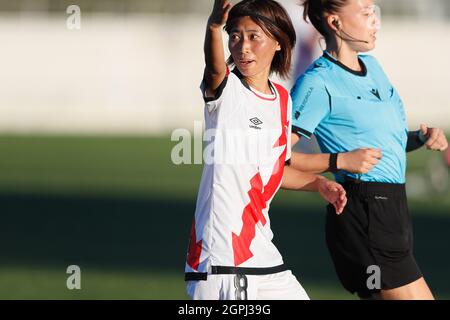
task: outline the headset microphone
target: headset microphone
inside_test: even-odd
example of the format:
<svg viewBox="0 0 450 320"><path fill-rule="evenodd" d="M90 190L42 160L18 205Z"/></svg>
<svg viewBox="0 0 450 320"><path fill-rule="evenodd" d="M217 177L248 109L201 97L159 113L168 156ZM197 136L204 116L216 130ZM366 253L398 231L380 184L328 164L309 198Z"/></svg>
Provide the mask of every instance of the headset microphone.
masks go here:
<svg viewBox="0 0 450 320"><path fill-rule="evenodd" d="M339 30L348 38L344 38L338 34L336 33L337 36L343 40L353 42L360 42L364 43L369 44L369 42L364 40L360 40L355 38L347 33L343 30L341 29L341 25L339 21L335 20L334 19L333 23L338 29Z"/></svg>

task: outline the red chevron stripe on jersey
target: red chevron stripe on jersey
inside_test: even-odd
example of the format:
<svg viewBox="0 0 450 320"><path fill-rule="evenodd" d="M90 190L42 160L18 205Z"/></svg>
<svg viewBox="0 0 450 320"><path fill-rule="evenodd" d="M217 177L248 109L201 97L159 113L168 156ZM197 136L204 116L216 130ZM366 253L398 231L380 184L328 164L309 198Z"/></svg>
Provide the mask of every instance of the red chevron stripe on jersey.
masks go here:
<svg viewBox="0 0 450 320"><path fill-rule="evenodd" d="M192 268L197 271L199 265L201 252L202 248L202 240L196 242L196 229L195 227L196 223L194 218L194 220L191 229L190 241L189 244L187 260L187 264Z"/></svg>
<svg viewBox="0 0 450 320"><path fill-rule="evenodd" d="M264 200L269 201L273 197L281 182L284 170L285 161L287 152L287 129L289 124L287 116L288 96L288 92L281 86L277 84L274 84L277 90L280 95L281 125L282 131L280 136L276 143L274 144L273 148L285 146L283 152L280 156L276 163L271 177L268 183L264 188Z"/></svg>
<svg viewBox="0 0 450 320"><path fill-rule="evenodd" d="M289 123L287 119L288 93L282 86L274 83L280 96L280 103L281 125L282 131L280 136L273 148L285 146L283 151L276 163L271 176L267 184L262 189L262 181L259 172L250 180L251 188L248 194L250 198L250 203L244 209L242 217L243 225L239 236L232 232L232 242L234 257L234 263L236 267L254 256L249 247L255 236L256 223L261 222L264 226L266 223L262 210L267 207L267 203L274 195L281 183L284 170L284 166L287 152L287 134L286 129Z"/></svg>
<svg viewBox="0 0 450 320"><path fill-rule="evenodd" d="M263 195L263 188L261 176L258 172L251 180L250 183L252 187L248 193L250 198L250 202L244 209L242 217L243 225L241 232L239 236L232 232L232 242L234 257L234 262L236 266L251 258L253 255L250 249L250 244L255 236L255 227L258 222L260 222L264 225L267 223L262 211L266 206Z"/></svg>

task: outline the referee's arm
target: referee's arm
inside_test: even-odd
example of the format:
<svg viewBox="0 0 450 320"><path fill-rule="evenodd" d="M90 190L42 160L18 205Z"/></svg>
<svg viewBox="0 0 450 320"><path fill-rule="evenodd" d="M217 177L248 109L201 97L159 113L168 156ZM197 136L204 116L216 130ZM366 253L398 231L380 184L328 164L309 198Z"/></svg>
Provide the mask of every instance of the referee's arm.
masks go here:
<svg viewBox="0 0 450 320"><path fill-rule="evenodd" d="M314 154L308 154L296 152L292 152L289 165L293 168L300 171L314 173L334 172L342 170L352 173L364 174L369 172L381 159L382 155L381 150L369 148L363 148L352 151L336 154L333 158L331 154L324 153ZM291 137L291 145L293 148L300 139L300 137L294 132Z"/></svg>
<svg viewBox="0 0 450 320"><path fill-rule="evenodd" d="M448 143L447 139L443 130L439 128L430 128L425 125L421 123L420 130L408 132L408 137L406 149L406 152L410 152L416 150L425 145L428 150L439 151L445 151L448 147Z"/></svg>

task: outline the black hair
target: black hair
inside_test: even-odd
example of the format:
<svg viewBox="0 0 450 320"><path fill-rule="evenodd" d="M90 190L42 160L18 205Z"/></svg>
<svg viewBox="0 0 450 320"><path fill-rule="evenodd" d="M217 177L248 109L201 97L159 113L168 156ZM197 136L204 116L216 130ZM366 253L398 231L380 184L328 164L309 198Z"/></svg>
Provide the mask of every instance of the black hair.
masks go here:
<svg viewBox="0 0 450 320"><path fill-rule="evenodd" d="M280 44L281 50L276 52L272 62L270 71L279 74L280 77L287 78L291 68L291 56L296 40L296 34L291 20L285 9L276 1L272 0L243 0L235 5L230 11L227 23L225 29L229 35L234 26L238 18L248 16L257 24L261 27L268 36L275 40ZM230 56L227 61L228 64L233 64L233 58Z"/></svg>

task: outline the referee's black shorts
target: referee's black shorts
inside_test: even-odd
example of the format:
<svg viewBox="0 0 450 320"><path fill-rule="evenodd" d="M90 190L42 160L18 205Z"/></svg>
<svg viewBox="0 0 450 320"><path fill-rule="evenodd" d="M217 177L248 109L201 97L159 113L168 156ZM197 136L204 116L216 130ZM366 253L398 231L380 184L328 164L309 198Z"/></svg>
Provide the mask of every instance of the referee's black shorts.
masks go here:
<svg viewBox="0 0 450 320"><path fill-rule="evenodd" d="M328 205L326 223L326 241L338 276L344 287L352 293L358 293L362 298L380 290L368 284L369 277L374 274L370 266L378 266L380 271L380 289L391 289L403 286L419 279L422 275L413 255L413 233L404 184L394 184L356 181L346 181L343 185L347 193L348 202L342 214L337 216L333 205Z"/></svg>

